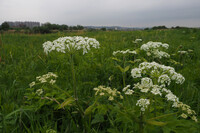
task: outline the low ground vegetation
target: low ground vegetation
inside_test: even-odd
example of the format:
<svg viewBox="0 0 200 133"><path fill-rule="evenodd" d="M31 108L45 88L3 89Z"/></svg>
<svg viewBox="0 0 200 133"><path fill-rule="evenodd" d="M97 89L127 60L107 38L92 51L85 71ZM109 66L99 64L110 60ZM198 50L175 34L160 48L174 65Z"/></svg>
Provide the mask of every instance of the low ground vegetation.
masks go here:
<svg viewBox="0 0 200 133"><path fill-rule="evenodd" d="M200 77L199 73L200 69L200 30L188 29L169 29L167 30L127 31L106 31L58 33L41 35L39 34L28 35L24 34L1 34L0 39L0 83L0 131L4 133L11 132L40 132L44 133L69 132L109 132L113 133L142 132L163 132L167 133L174 132L199 132L200 96Z"/></svg>

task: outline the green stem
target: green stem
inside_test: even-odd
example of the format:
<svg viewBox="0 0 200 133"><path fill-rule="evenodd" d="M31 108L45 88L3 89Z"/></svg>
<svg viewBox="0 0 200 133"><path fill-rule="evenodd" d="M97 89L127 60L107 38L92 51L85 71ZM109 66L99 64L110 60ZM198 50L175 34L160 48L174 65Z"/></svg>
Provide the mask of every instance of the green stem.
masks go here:
<svg viewBox="0 0 200 133"><path fill-rule="evenodd" d="M144 125L143 118L143 112L141 112L140 120L139 125L139 133L144 133L144 128L143 123Z"/></svg>
<svg viewBox="0 0 200 133"><path fill-rule="evenodd" d="M53 85L53 87L59 90L65 94L69 97L71 97L68 93L57 86L55 85Z"/></svg>
<svg viewBox="0 0 200 133"><path fill-rule="evenodd" d="M79 105L77 92L76 83L75 71L74 66L74 56L76 56L72 53L71 55L70 53L71 65L72 76L73 82L73 86L74 94L75 102L78 108L79 113L81 114L82 120L83 123L85 128L85 132L88 132L89 131L87 122L84 120L84 112L80 105Z"/></svg>
<svg viewBox="0 0 200 133"><path fill-rule="evenodd" d="M125 75L126 77L125 71L122 73L123 79L123 87L127 86L126 85L125 80ZM125 56L123 56L123 69L125 70Z"/></svg>
<svg viewBox="0 0 200 133"><path fill-rule="evenodd" d="M77 91L76 86L76 80L74 66L74 58L73 60L74 55L72 53L71 56L71 66L72 76L73 84L74 96L76 101L78 101Z"/></svg>

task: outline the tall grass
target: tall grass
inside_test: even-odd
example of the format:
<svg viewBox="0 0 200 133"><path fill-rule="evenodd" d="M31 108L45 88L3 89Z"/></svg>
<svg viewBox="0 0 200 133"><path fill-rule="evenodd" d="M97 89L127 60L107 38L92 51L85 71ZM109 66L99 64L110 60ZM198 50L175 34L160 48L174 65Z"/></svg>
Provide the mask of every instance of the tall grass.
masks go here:
<svg viewBox="0 0 200 133"><path fill-rule="evenodd" d="M48 113L40 112L34 112L24 107L25 99L24 95L29 83L33 81L36 76L46 73L50 71L56 72L59 76L58 83L63 90L70 90L72 87L72 77L70 67L70 58L58 54L50 53L49 56L45 55L43 51L42 44L48 40L52 41L62 36L86 36L95 38L101 43L101 49L92 52L83 57L81 53L80 53L75 57L74 62L77 80L77 85L78 95L83 99L82 103L86 106L90 105L88 98L92 100L93 88L99 85L110 85L108 78L114 74L112 85L118 89L122 88L122 82L121 78L116 78L121 76L114 64L112 58L112 52L116 50L130 49L134 50L140 46L135 44L132 41L138 38L142 39L144 43L150 41L159 41L167 43L170 45L168 53L173 54L179 50L186 50L190 49L194 52L188 57L173 56L175 60L180 61L183 65L174 65L173 67L185 77L186 81L182 87L174 86L174 93L183 101L189 105L200 115L200 51L200 30L192 29L183 29L179 30L159 30L137 31L106 31L84 32L58 33L41 35L39 34L1 34L0 37L0 110L0 131L5 132L44 132L48 129L59 129L60 132L67 132L74 131L81 132L74 123L69 113L65 111L56 112L46 109ZM100 126L98 130L102 130ZM77 115L75 113L71 115ZM67 116L70 119L66 119Z"/></svg>

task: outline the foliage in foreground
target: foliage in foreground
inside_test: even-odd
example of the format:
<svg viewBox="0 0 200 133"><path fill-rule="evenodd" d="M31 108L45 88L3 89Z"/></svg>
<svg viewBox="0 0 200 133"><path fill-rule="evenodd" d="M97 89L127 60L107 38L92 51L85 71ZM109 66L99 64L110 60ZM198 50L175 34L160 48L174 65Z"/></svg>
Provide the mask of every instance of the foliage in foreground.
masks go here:
<svg viewBox="0 0 200 133"><path fill-rule="evenodd" d="M66 54L62 53L52 52L48 56L42 57L40 61L47 65L46 72L50 71L55 73L48 73L39 77L40 73L34 73L36 79L30 85L26 92L24 99L21 103L25 104L9 114L3 116L2 126L3 131L8 131L9 127L14 127L13 124L17 125L12 131L17 132L21 131L28 132L54 132L53 129L58 132L146 132L193 132L198 131L194 112L190 107L182 103L174 93L184 85L178 85L184 83L184 78L178 73L174 71L172 75L166 70L162 70L166 67L171 70L184 69L180 65L184 63L194 53L188 53L185 57L184 52L179 51L175 56L171 55L171 59L167 56L162 56L165 58L158 58L162 55L164 55L162 49L146 51L140 49L140 42L134 41L137 42L132 50L128 50L115 52L114 56L110 55L109 59L105 60L106 50L102 45L99 49L95 49L82 56L82 51L75 51L73 57L67 50ZM165 66L166 65L173 65L176 69ZM75 87L77 91L77 97L75 91ZM177 108L172 108L175 104ZM174 73L177 75L173 78ZM159 63L151 62L155 61ZM165 64L164 66L160 64ZM20 123L19 125L15 123Z"/></svg>

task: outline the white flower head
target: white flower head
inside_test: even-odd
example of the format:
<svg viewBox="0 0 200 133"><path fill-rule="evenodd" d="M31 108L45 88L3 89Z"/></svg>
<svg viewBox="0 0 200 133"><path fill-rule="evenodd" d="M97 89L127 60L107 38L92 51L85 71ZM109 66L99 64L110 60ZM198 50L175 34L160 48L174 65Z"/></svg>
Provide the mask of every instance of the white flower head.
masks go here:
<svg viewBox="0 0 200 133"><path fill-rule="evenodd" d="M142 99L137 100L136 106L137 106L141 107L141 111L145 111L145 110L148 106L150 104L150 100L148 99L140 98Z"/></svg>
<svg viewBox="0 0 200 133"><path fill-rule="evenodd" d="M44 43L43 44L44 52L47 54L52 51L55 50L58 52L64 53L69 52L74 52L74 51L82 49L83 51L83 55L89 51L90 51L91 48L95 48L95 49L99 48L100 44L99 43L96 39L92 38L77 36L73 36L75 37L61 37L57 39L52 42L48 41Z"/></svg>
<svg viewBox="0 0 200 133"><path fill-rule="evenodd" d="M113 52L113 54L114 56L118 54L137 54L137 52L133 50L134 51L132 51L128 49L124 51L123 50L121 51L118 50Z"/></svg>
<svg viewBox="0 0 200 133"><path fill-rule="evenodd" d="M166 85L164 84L170 85L171 81L171 80L167 74L165 74L161 75L158 79L158 82L161 83L162 86L163 84Z"/></svg>
<svg viewBox="0 0 200 133"><path fill-rule="evenodd" d="M35 84L34 80L33 82L29 84L30 88L32 88Z"/></svg>
<svg viewBox="0 0 200 133"><path fill-rule="evenodd" d="M144 88L148 88L152 87L153 83L151 78L146 77L141 79L141 84Z"/></svg>
<svg viewBox="0 0 200 133"><path fill-rule="evenodd" d="M164 44L160 42L153 42L151 41L147 43L142 45L140 48L142 50L146 51L147 55L150 56L152 55L154 58L159 58L161 59L162 57L169 58L170 56L169 54L165 52L160 50L161 49L168 49L169 45L165 43Z"/></svg>
<svg viewBox="0 0 200 133"><path fill-rule="evenodd" d="M156 85L153 85L153 87L151 91L151 93L155 95L159 95L162 96L162 94L160 90L161 90L160 86Z"/></svg>
<svg viewBox="0 0 200 133"><path fill-rule="evenodd" d="M36 89L36 93L39 97L42 93L43 95L43 90L42 89L38 89L37 91Z"/></svg>
<svg viewBox="0 0 200 133"><path fill-rule="evenodd" d="M133 78L137 78L141 77L141 69L139 68L135 68L131 70L131 75Z"/></svg>

